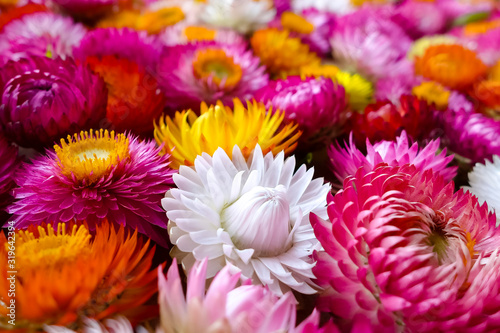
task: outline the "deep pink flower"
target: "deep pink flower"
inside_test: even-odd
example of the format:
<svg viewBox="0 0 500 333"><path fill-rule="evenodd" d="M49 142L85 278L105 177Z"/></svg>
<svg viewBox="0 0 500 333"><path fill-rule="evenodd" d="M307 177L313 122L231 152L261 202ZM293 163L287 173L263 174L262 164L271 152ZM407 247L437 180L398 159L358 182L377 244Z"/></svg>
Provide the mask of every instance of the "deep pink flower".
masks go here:
<svg viewBox="0 0 500 333"><path fill-rule="evenodd" d="M202 100L208 104L214 104L219 100L225 105L232 106L234 98L245 99L250 99L257 90L268 84L268 75L257 57L240 45L230 45L213 42L199 42L186 45L181 45L165 48L160 62L159 73L159 80L167 99L167 106L173 110L191 109L195 111L199 110Z"/></svg>
<svg viewBox="0 0 500 333"><path fill-rule="evenodd" d="M99 126L100 121L105 118L107 98L107 91L103 80L97 75L93 74L88 67L81 65L76 65L72 59L63 60L59 58L55 59L34 56L29 58L24 58L17 62L9 61L0 72L0 92L1 96L0 115L0 129L7 138L24 147L41 147L52 144L56 140L64 136L81 130Z"/></svg>
<svg viewBox="0 0 500 333"><path fill-rule="evenodd" d="M137 31L127 28L120 29L112 28L100 28L88 32L81 41L80 45L74 49L74 58L84 61L88 56L96 56L100 57L105 56L112 55L132 61L143 67L150 73L155 73L163 45L158 40L155 36L150 36L144 31Z"/></svg>
<svg viewBox="0 0 500 333"><path fill-rule="evenodd" d="M422 331L474 331L487 327L491 330L498 330L499 322L496 317L500 311L497 301L500 295L498 288L478 294L478 285L494 285L499 283L481 280L481 271L490 260L497 261L500 236L495 216L488 214L487 205L480 206L477 199L469 193L461 191L454 193L454 182L447 182L431 170L420 172L413 166L392 167L381 165L368 173L361 169L353 176L344 180L344 187L335 197L329 196L328 221L312 216L312 224L324 250L314 255L318 262L313 270L319 283L324 289L318 302L319 310L330 312L342 319L342 324L347 330L360 321L368 323L371 330L377 332ZM471 297L475 292L476 298Z"/></svg>
<svg viewBox="0 0 500 333"><path fill-rule="evenodd" d="M264 102L268 109L272 106L273 110L280 110L285 112L285 118L289 121L293 121L298 124L303 133L300 139L305 141L327 137L335 133L334 128L342 125L341 121L344 117L343 113L346 111L346 102L345 91L343 87L334 83L331 79L322 77L317 79L313 78L307 78L303 80L297 76L292 76L287 79L272 81L255 95L256 100ZM337 133L340 129L341 128L337 128Z"/></svg>
<svg viewBox="0 0 500 333"><path fill-rule="evenodd" d="M349 145L345 144L347 148L343 148L338 144L330 146L328 153L330 160L332 170L338 179L342 182L346 177L355 175L358 169L362 167L365 172L371 172L379 163L385 163L391 166L402 166L406 164L414 164L419 171L431 169L437 174L443 176L445 180L450 181L455 177L457 167L448 167L448 165L453 159L453 155L446 156L446 147L443 151L439 152L440 144L440 139L430 141L421 150L416 142L410 145L410 141L404 130L395 141L381 141L373 145L367 140L366 145L367 153L365 154L356 148L351 134Z"/></svg>
<svg viewBox="0 0 500 333"><path fill-rule="evenodd" d="M392 19L403 28L408 35L415 39L427 35L437 34L443 31L446 27L449 18L446 11L441 8L434 2L429 2L414 0L407 0L395 6L392 15Z"/></svg>
<svg viewBox="0 0 500 333"><path fill-rule="evenodd" d="M140 141L136 136L116 134L101 131L99 132L83 132L55 146L56 152L48 150L45 155L34 158L30 163L25 163L16 176L17 188L14 192L16 200L9 208L9 213L14 214L12 219L18 228L25 228L32 224L55 221L66 222L74 220L85 220L93 230L100 219L105 218L119 225L125 225L146 235L161 245L166 246L165 236L159 233L167 226L167 220L160 204L161 199L172 184L172 171L168 166L168 155L159 156L160 150L153 141Z"/></svg>
<svg viewBox="0 0 500 333"><path fill-rule="evenodd" d="M15 185L14 179L14 175L19 166L20 159L18 157L18 148L12 145L2 136L0 136L0 211L2 211L12 202L12 196L10 192ZM0 219L0 225L4 222Z"/></svg>
<svg viewBox="0 0 500 333"><path fill-rule="evenodd" d="M443 133L442 141L453 152L471 160L471 163L484 162L485 159L490 159L494 155L500 155L500 122L478 113L474 113L466 110L461 110L454 112L450 110L450 112L439 113L439 117Z"/></svg>

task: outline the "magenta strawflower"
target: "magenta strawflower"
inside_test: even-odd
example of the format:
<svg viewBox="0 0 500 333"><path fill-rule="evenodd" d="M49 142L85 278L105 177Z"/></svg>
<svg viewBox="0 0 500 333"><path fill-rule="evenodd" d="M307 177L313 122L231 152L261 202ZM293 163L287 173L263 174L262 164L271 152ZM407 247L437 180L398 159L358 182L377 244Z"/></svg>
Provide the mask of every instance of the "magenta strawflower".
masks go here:
<svg viewBox="0 0 500 333"><path fill-rule="evenodd" d="M159 203L172 183L172 172L168 165L168 155L159 156L160 150L153 141L139 141L138 137L100 130L80 133L61 141L61 145L54 145L55 151L47 150L46 155L34 158L30 164L26 163L16 176L17 188L14 193L17 200L8 209L17 228L25 228L29 225L55 221L66 222L74 220L86 220L92 230L101 219L105 218L119 225L125 225L147 236L165 246L164 235L160 235L161 228L166 228L168 221Z"/></svg>
<svg viewBox="0 0 500 333"><path fill-rule="evenodd" d="M247 283L239 286L240 273L231 273L231 266L226 266L219 271L205 292L205 279L207 268L207 259L196 263L190 271L187 281L187 290L185 294L175 258L165 277L162 271L162 267L158 267L158 273L160 316L160 323L156 330L157 333L181 332L187 333L212 332L247 332L254 333L277 332L303 333L322 332L336 332L334 327L331 323L327 325L328 330L318 328L319 315L316 310L299 326L295 328L296 309L294 295L290 292L279 298L272 293L268 288Z"/></svg>
<svg viewBox="0 0 500 333"><path fill-rule="evenodd" d="M22 146L38 148L53 144L54 140L81 130L99 126L106 113L107 91L103 80L86 66L78 65L71 59L63 60L59 58L55 59L34 56L29 58L24 58L17 62L8 62L0 72L0 92L1 96L0 117L0 129L8 139L13 141Z"/></svg>
<svg viewBox="0 0 500 333"><path fill-rule="evenodd" d="M392 20L401 26L409 36L415 39L419 38L425 35L429 35L441 33L446 27L449 18L447 12L433 2L413 0L407 0L394 7L394 10L392 14Z"/></svg>
<svg viewBox="0 0 500 333"><path fill-rule="evenodd" d="M481 34L474 39L472 45L476 45L476 51L480 59L487 65L492 66L497 63L500 59L500 28L497 28L490 30L483 34Z"/></svg>
<svg viewBox="0 0 500 333"><path fill-rule="evenodd" d="M412 67L411 63L406 59L406 55L411 45L411 40L406 34L403 29L391 20L389 14L382 9L375 9L368 7L338 18L330 41L334 59L345 69L356 71L371 78L376 79L395 75Z"/></svg>
<svg viewBox="0 0 500 333"><path fill-rule="evenodd" d="M268 84L268 76L265 72L265 68L259 64L259 59L244 47L240 45L230 45L213 42L199 42L186 45L180 45L166 48L160 61L159 72L159 81L167 98L167 106L174 110L190 109L199 110L201 101L214 105L219 99L225 105L232 106L233 98L250 99L257 90Z"/></svg>
<svg viewBox="0 0 500 333"><path fill-rule="evenodd" d="M379 163L385 163L391 166L402 166L406 164L414 164L419 171L423 171L431 169L437 174L443 176L445 180L450 181L456 176L456 167L449 167L448 165L453 159L453 155L446 156L446 147L443 151L439 151L440 143L439 139L431 141L422 148L416 142L410 145L410 140L404 130L396 139L396 141L381 141L372 145L368 139L366 142L367 153L365 154L356 148L351 134L349 145L345 142L346 148L343 148L338 144L330 146L328 153L331 164L331 168L338 179L342 182L346 177L355 175L359 168L362 167L365 173L371 172Z"/></svg>
<svg viewBox="0 0 500 333"><path fill-rule="evenodd" d="M443 143L453 152L471 160L471 163L483 162L486 159L490 159L494 155L500 155L500 122L484 115L463 110L454 112L450 111L451 112L439 113L440 122L444 132L443 139Z"/></svg>
<svg viewBox="0 0 500 333"><path fill-rule="evenodd" d="M112 55L132 61L145 68L150 74L156 71L163 45L155 36L150 36L144 31L137 31L126 28L121 29L111 28L100 28L88 32L81 41L79 46L74 49L74 55L76 59L84 60L90 56L95 56L100 57Z"/></svg>
<svg viewBox="0 0 500 333"><path fill-rule="evenodd" d="M12 196L10 192L15 185L14 179L14 175L19 166L20 159L18 157L18 148L12 145L2 136L0 136L0 211L3 211L12 201ZM0 220L0 225L4 221ZM2 212L0 212L0 215L3 215Z"/></svg>
<svg viewBox="0 0 500 333"><path fill-rule="evenodd" d="M346 109L346 100L345 91L343 87L334 83L331 79L321 77L317 79L313 78L307 78L303 80L297 76L291 76L282 80L271 81L268 85L256 93L255 99L264 103L268 109L272 106L273 110L280 110L285 112L285 119L299 124L299 128L303 131L302 135L300 139L304 141L309 141L335 135L334 134L339 132Z"/></svg>
<svg viewBox="0 0 500 333"><path fill-rule="evenodd" d="M335 197L329 196L328 221L312 216L312 222L316 234L325 251L315 253L317 264L313 270L319 283L324 289L318 302L318 308L341 318L346 331L359 321L367 323L372 331L378 332L423 331L473 331L485 327L498 330L498 320L488 315L498 313L498 288L478 293L478 285L495 285L499 282L484 281L481 271L489 260L497 260L500 237L499 230L495 228L496 218L488 213L486 205L479 205L477 198L466 192L461 191L454 193L454 183L446 181L431 170L420 172L413 166L392 167L381 164L368 174L361 169L355 175L344 180L344 187Z"/></svg>
<svg viewBox="0 0 500 333"><path fill-rule="evenodd" d="M48 12L37 12L32 14L26 15L7 24L0 35L0 65L4 64L9 60L17 61L21 58L34 55L39 56L46 56L54 58L58 56L63 58L72 56L73 52L73 47L79 44L86 32L86 28L81 23L74 23L71 18Z"/></svg>

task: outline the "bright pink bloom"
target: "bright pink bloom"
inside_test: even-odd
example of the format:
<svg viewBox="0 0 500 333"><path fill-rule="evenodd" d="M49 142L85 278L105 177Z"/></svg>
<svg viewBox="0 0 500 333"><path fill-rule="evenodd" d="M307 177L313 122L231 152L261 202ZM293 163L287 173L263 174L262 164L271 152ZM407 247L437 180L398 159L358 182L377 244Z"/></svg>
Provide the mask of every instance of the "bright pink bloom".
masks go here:
<svg viewBox="0 0 500 333"><path fill-rule="evenodd" d="M368 174L361 169L355 175L344 180L344 188L333 197L329 196L328 221L312 216L312 224L324 250L315 254L318 263L313 270L319 283L324 289L318 302L318 308L340 317L346 329L352 328L356 322L367 323L374 332L423 331L474 331L486 327L499 330L499 322L496 317L500 311L498 282L481 278L485 263L496 260L500 242L500 231L495 227L496 217L489 214L487 205L480 206L477 199L469 193L461 191L454 193L454 182L447 182L431 170L420 172L413 166L392 167L381 165ZM491 285L496 287L478 294L478 285Z"/></svg>
<svg viewBox="0 0 500 333"><path fill-rule="evenodd" d="M14 179L14 175L19 166L20 159L18 157L18 148L12 145L2 136L0 136L0 216L4 214L3 211L12 201L12 196L10 192L15 185ZM0 217L0 226L3 221Z"/></svg>
<svg viewBox="0 0 500 333"><path fill-rule="evenodd" d="M457 167L448 167L448 165L453 159L453 155L446 156L446 148L439 153L440 141L439 139L431 141L421 150L416 142L410 146L410 141L404 130L395 141L381 141L373 145L367 139L366 143L367 153L365 154L356 148L351 134L349 145L344 149L338 144L330 146L329 153L332 170L341 182L348 176L354 175L361 166L366 173L371 172L379 163L386 163L390 166L402 166L406 164L414 164L419 171L424 171L430 169L444 177L446 181L451 181L455 177Z"/></svg>

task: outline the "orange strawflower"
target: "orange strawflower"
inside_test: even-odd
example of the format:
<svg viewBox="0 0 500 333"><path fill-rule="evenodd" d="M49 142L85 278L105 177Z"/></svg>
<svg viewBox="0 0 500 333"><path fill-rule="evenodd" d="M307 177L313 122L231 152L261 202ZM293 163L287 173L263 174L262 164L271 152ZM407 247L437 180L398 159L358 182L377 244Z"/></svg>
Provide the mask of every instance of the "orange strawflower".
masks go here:
<svg viewBox="0 0 500 333"><path fill-rule="evenodd" d="M483 76L487 70L487 66L477 57L476 53L460 45L434 45L427 48L422 56L416 58L415 67L416 73L453 89L463 90L469 87Z"/></svg>
<svg viewBox="0 0 500 333"><path fill-rule="evenodd" d="M8 241L2 232L0 238L0 328L13 328L8 322L9 304L15 304L15 327L28 330L41 330L44 324L66 326L76 330L80 327L82 318L87 317L99 320L121 313L135 323L155 315L156 308L143 305L157 292L157 271L151 268L154 248L148 250L149 240L145 244L136 232L132 234L121 227L117 230L105 219L95 230L95 236L91 235L86 224L59 223L55 229L49 224L10 232ZM15 295L12 294L11 280L6 279L12 276L15 283ZM15 262L7 262L12 254L15 258Z"/></svg>

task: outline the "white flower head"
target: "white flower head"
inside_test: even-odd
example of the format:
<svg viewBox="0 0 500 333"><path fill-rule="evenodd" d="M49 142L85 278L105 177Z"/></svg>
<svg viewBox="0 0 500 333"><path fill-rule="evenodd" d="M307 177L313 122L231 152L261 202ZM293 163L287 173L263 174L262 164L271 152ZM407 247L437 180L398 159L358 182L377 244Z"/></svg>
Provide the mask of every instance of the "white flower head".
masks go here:
<svg viewBox="0 0 500 333"><path fill-rule="evenodd" d="M341 15L349 13L355 10L356 8L351 2L351 0L291 0L292 9L296 12L300 12L306 9L310 8L314 8L320 11L325 11Z"/></svg>
<svg viewBox="0 0 500 333"><path fill-rule="evenodd" d="M200 16L201 20L208 24L222 28L227 28L235 30L243 34L247 34L266 26L276 15L276 9L274 8L272 0L263 0L259 1L249 0L208 0Z"/></svg>
<svg viewBox="0 0 500 333"><path fill-rule="evenodd" d="M500 224L500 157L494 154L493 158L493 162L486 160L485 164L477 163L468 175L470 187L463 187L476 196L481 204L486 202L490 211L496 213L498 227Z"/></svg>
<svg viewBox="0 0 500 333"><path fill-rule="evenodd" d="M326 217L326 198L331 186L323 183L323 179L313 179L313 169L306 170L304 164L294 173L296 159L292 156L285 160L283 151L275 157L271 152L264 156L258 144L247 162L238 146L233 147L232 160L222 149L218 149L212 157L205 153L196 158L194 167L181 166L178 174L174 175L174 181L178 188L168 191L162 203L169 219L168 227L171 241L176 246L171 254L179 259L187 271L196 262L208 257L207 278L211 278L228 263L240 269L242 280L252 279L253 283L266 285L279 296L291 289L307 294L315 293L317 286L310 280L314 277L311 270L315 263L311 257L312 252L321 248L309 220L310 213Z"/></svg>

